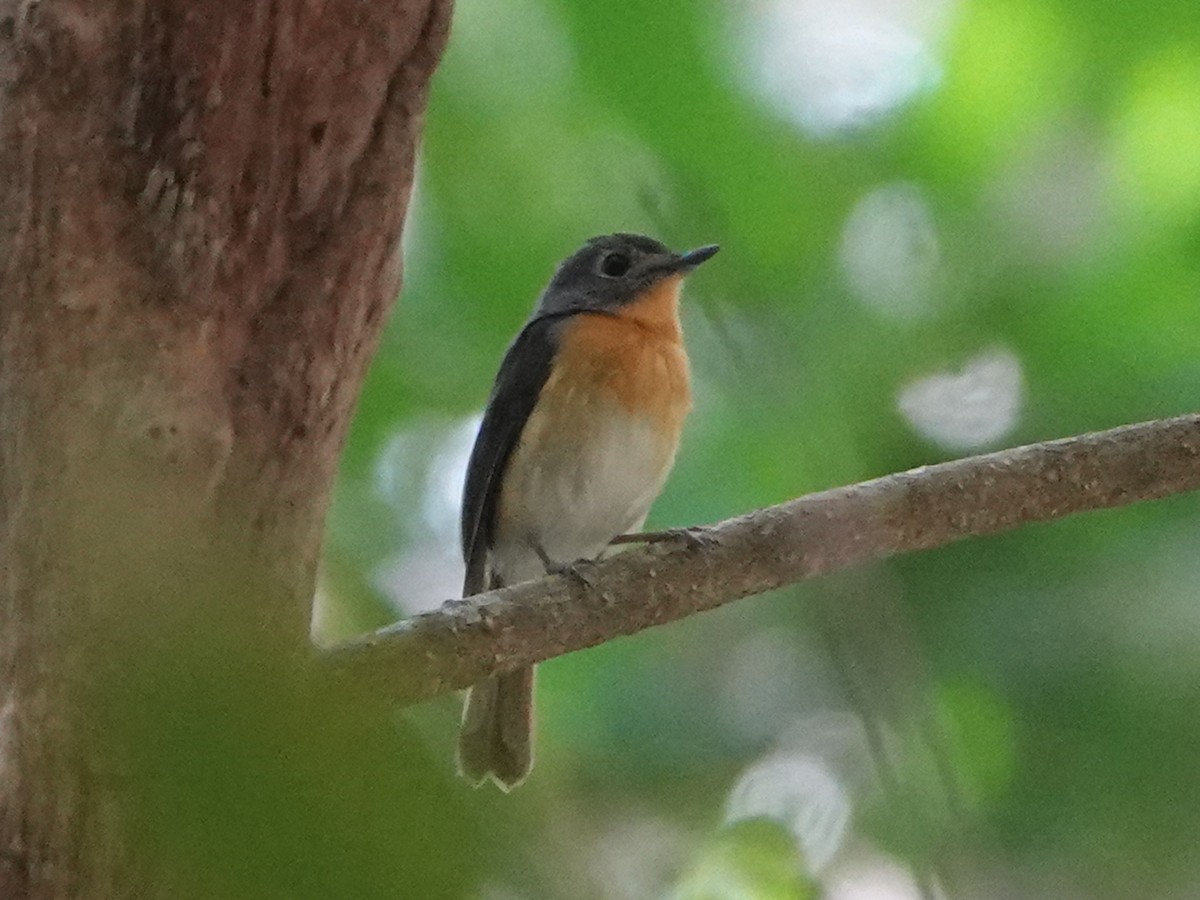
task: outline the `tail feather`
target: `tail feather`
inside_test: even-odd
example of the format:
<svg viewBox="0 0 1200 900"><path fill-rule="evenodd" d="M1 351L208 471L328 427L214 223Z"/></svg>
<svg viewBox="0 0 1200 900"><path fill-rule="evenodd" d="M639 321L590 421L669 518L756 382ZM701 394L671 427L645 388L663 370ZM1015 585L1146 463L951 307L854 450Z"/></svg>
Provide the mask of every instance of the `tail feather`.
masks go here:
<svg viewBox="0 0 1200 900"><path fill-rule="evenodd" d="M471 688L466 697L460 733L458 752L458 768L463 777L478 786L490 777L506 792L525 780L532 767L532 741L534 668L528 668L487 679Z"/></svg>

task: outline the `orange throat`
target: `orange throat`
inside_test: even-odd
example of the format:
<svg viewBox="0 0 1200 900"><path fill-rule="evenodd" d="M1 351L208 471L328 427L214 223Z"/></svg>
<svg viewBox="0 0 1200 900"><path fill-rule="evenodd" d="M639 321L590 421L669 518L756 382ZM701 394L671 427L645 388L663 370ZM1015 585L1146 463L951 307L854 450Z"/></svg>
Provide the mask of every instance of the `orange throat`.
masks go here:
<svg viewBox="0 0 1200 900"><path fill-rule="evenodd" d="M656 283L639 297L620 308L617 313L618 317L629 320L641 327L654 332L665 338L677 341L682 341L682 333L678 314L678 310L683 280L683 275L672 275Z"/></svg>
<svg viewBox="0 0 1200 900"><path fill-rule="evenodd" d="M615 315L588 313L580 314L564 334L555 375L566 383L556 386L582 397L594 396L593 391L610 394L629 414L647 418L658 423L666 440L676 442L691 403L689 367L677 311L683 276L672 276L654 285L640 297L622 307Z"/></svg>

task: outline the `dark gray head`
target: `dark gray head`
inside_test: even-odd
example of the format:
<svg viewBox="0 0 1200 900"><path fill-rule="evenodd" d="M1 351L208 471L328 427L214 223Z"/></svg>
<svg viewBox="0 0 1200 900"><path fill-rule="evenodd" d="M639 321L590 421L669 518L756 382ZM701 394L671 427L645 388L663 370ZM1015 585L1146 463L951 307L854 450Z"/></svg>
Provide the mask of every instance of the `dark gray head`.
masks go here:
<svg viewBox="0 0 1200 900"><path fill-rule="evenodd" d="M642 295L644 291L666 277L689 272L716 253L719 248L713 244L680 254L675 253L654 239L639 235L617 233L593 238L560 265L537 305L534 316L586 310L614 310Z"/></svg>

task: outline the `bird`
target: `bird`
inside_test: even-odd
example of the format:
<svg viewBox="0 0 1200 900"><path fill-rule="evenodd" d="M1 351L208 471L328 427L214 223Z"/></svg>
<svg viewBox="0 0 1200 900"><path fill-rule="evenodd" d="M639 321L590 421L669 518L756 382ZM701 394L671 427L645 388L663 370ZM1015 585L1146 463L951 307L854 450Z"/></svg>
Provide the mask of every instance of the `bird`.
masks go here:
<svg viewBox="0 0 1200 900"><path fill-rule="evenodd" d="M640 530L674 463L684 422L692 403L689 366L678 312L683 278L719 251L716 244L677 254L652 237L617 232L592 238L561 263L502 359L469 459L463 492L461 536L465 565L463 597L557 573L578 573L581 562L597 559L616 537ZM526 779L533 765L533 668L524 668L490 677L467 690L456 755L459 773L477 787L490 779L505 792Z"/></svg>

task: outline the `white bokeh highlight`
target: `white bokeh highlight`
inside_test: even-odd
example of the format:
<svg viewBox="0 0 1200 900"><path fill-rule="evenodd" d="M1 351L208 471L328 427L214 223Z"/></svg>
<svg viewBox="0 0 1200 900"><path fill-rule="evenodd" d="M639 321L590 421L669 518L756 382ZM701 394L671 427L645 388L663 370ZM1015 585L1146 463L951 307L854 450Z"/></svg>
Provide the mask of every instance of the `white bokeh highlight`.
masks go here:
<svg viewBox="0 0 1200 900"><path fill-rule="evenodd" d="M750 89L762 97L778 114L815 138L825 138L872 125L940 81L940 70L932 48L950 3L937 0L763 0L747 5L736 58Z"/></svg>
<svg viewBox="0 0 1200 900"><path fill-rule="evenodd" d="M934 892L932 897L922 889L911 872L897 861L877 851L863 849L856 857L837 869L823 885L825 900L943 900L944 894L933 885Z"/></svg>
<svg viewBox="0 0 1200 900"><path fill-rule="evenodd" d="M1003 229L1011 259L1025 268L1033 264L1052 266L1071 266L1097 258L1113 240L1114 202L1111 193L1116 174L1111 160L1105 158L1103 138L1085 129L1057 123L1028 141L1019 155L1000 171L984 195Z"/></svg>
<svg viewBox="0 0 1200 900"><path fill-rule="evenodd" d="M727 824L749 819L766 818L777 822L792 834L800 850L807 871L812 874L820 873L833 859L849 832L853 806L849 789L818 756L781 754L765 758L749 768L741 777L731 792L726 807L725 820Z"/></svg>
<svg viewBox="0 0 1200 900"><path fill-rule="evenodd" d="M677 879L696 843L696 837L686 832L676 823L660 817L629 817L615 822L590 841L589 868L596 890L592 895L607 900L640 900L644 898L669 897L671 886Z"/></svg>
<svg viewBox="0 0 1200 900"><path fill-rule="evenodd" d="M374 568L371 581L403 613L412 614L435 608L447 599L461 596L463 565L460 552L459 517L462 492L467 464L481 418L477 415L456 421L418 422L396 433L386 444L375 465L374 494L394 512L400 539L398 551Z"/></svg>
<svg viewBox="0 0 1200 900"><path fill-rule="evenodd" d="M853 208L844 226L839 249L839 263L842 274L853 295L882 318L901 321L921 318L932 310L941 261L941 254L935 221L927 199L917 186L906 182L881 186L865 195Z"/></svg>
<svg viewBox="0 0 1200 900"><path fill-rule="evenodd" d="M414 529L426 536L451 544L457 544L460 502L467 464L481 418L477 415L455 422L418 422L394 434L381 451L375 467L375 493L396 512L399 522L411 522L414 508L422 514Z"/></svg>
<svg viewBox="0 0 1200 900"><path fill-rule="evenodd" d="M728 736L740 745L757 748L779 739L788 724L811 709L837 702L837 690L829 685L828 661L821 647L802 631L774 626L752 632L734 642L721 662L722 672L716 697L716 710Z"/></svg>
<svg viewBox="0 0 1200 900"><path fill-rule="evenodd" d="M967 361L960 370L934 373L911 382L900 390L897 399L898 409L911 426L925 438L949 451L970 451L996 444L1010 434L1019 421L1024 393L1024 381L1021 363L1015 354L1004 348L991 348Z"/></svg>

